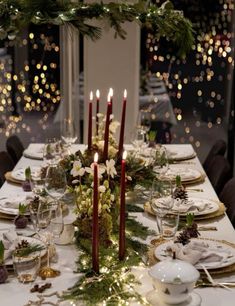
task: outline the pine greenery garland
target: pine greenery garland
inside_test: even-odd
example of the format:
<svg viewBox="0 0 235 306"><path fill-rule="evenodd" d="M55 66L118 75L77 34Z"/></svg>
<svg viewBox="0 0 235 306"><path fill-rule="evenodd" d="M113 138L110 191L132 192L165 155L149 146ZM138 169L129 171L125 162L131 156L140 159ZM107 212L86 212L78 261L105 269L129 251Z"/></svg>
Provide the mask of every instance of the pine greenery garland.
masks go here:
<svg viewBox="0 0 235 306"><path fill-rule="evenodd" d="M100 263L100 274L96 275L91 269L91 243L90 239L84 239L78 236L77 239L77 244L79 251L79 258L77 262L77 273L84 273L84 274L73 287L68 290L64 297L66 299L79 300L83 300L86 305L96 305L100 303L105 303L105 305L126 305L129 299L133 299L143 305L147 304L142 297L135 289L135 287L139 282L131 271L131 268L142 265L147 252L147 245L134 238L137 237L145 241L148 236L155 233L134 219L128 217L126 224L126 255L125 260L119 262L118 255L118 233L117 229L112 238L113 244L108 247L100 245L99 253Z"/></svg>
<svg viewBox="0 0 235 306"><path fill-rule="evenodd" d="M191 48L194 40L193 35L193 31L191 22L183 16L181 12L174 10L172 3L168 0L160 6L147 4L150 1L139 0L137 3L129 4L125 1L117 3L112 2L105 4L101 1L89 4L86 4L79 1L65 0L5 0L0 2L0 39L15 39L22 29L31 23L37 24L68 25L78 29L81 34L87 36L93 40L100 38L102 32L101 28L90 24L90 20L103 20L107 22L110 28L114 28L115 34L125 40L126 33L122 26L124 22L136 22L142 27L146 27L154 33L157 38L164 37L171 41L178 47L180 55L185 55Z"/></svg>

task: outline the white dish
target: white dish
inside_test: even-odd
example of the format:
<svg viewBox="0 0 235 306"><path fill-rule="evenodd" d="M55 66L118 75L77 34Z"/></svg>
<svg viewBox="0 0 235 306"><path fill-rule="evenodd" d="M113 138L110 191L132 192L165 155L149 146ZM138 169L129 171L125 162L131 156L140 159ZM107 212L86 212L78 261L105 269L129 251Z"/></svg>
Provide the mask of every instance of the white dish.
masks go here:
<svg viewBox="0 0 235 306"><path fill-rule="evenodd" d="M181 161L194 158L196 155L195 151L190 147L179 147L178 144L176 148L174 145L171 145L166 147L168 157L176 161Z"/></svg>
<svg viewBox="0 0 235 306"><path fill-rule="evenodd" d="M13 215L13 216L18 214L19 203L20 204L27 204L29 200L29 197L25 195L18 195L10 196L12 195L8 195L0 197L0 212L6 214Z"/></svg>
<svg viewBox="0 0 235 306"><path fill-rule="evenodd" d="M45 248L41 251L41 257L45 256L47 252L46 245L40 240L36 238L32 237L18 236L19 240L19 242L23 240L25 240L29 242L31 244L37 244L43 247ZM11 266L13 265L12 258L8 258L10 259L6 259L5 262L6 266ZM39 254L39 252L35 252L34 254Z"/></svg>
<svg viewBox="0 0 235 306"><path fill-rule="evenodd" d="M37 160L43 160L43 150L41 151L32 151L28 149L26 149L26 151L25 149L23 153L24 157L25 157Z"/></svg>
<svg viewBox="0 0 235 306"><path fill-rule="evenodd" d="M211 252L215 252L221 255L222 257L224 254L224 259L221 261L208 262L201 260L197 263L195 264L195 268L202 270L202 264L207 270L214 269L218 269L226 267L235 264L235 248L225 243L218 241L217 241L204 238L203 239L199 239L198 240L206 242L208 244L207 251ZM157 259L161 261L173 257L166 251L167 247L171 245L173 241L168 241L156 247L154 254ZM196 240L198 239L190 239L192 240L190 241Z"/></svg>
<svg viewBox="0 0 235 306"><path fill-rule="evenodd" d="M23 182L25 181L25 168L18 168L20 169L13 170L11 173L11 177L16 180ZM39 174L41 170L40 169L42 168L38 167L30 167L31 169L31 175L34 176L38 176L38 174Z"/></svg>
<svg viewBox="0 0 235 306"><path fill-rule="evenodd" d="M179 213L179 208L177 206L177 201L175 204L172 209L172 213L178 213L182 216L186 216L188 213L192 213L196 216L204 215L212 213L217 211L219 208L218 202L214 201L214 200L196 197L189 197L188 199L188 203L187 201L186 204L180 206L180 212ZM187 206L191 208L186 211L183 211L185 209L186 210Z"/></svg>
<svg viewBox="0 0 235 306"><path fill-rule="evenodd" d="M148 292L146 296L147 301L153 306L169 306L174 304L163 303L165 302L161 301L156 290L151 290L153 291ZM189 297L186 301L181 303L175 304L173 305L180 306L200 306L201 304L202 299L201 299L200 295L195 292L192 292Z"/></svg>
<svg viewBox="0 0 235 306"><path fill-rule="evenodd" d="M188 182L196 180L201 178L202 174L199 170L191 168L186 166L170 165L168 170L167 171L163 176L165 179L173 180L171 181L175 180L177 175L181 176L181 180L184 184L184 182Z"/></svg>

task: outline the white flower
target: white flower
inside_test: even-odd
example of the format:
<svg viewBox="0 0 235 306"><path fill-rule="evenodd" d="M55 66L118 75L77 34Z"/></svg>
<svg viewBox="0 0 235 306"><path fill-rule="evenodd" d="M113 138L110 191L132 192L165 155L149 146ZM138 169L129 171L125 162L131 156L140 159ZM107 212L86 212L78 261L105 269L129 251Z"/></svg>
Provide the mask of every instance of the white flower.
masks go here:
<svg viewBox="0 0 235 306"><path fill-rule="evenodd" d="M98 186L100 187L98 188L99 192L103 193L107 190L106 189L104 185L100 185L102 186Z"/></svg>
<svg viewBox="0 0 235 306"><path fill-rule="evenodd" d="M112 193L110 197L110 198L112 202L115 200L115 197Z"/></svg>
<svg viewBox="0 0 235 306"><path fill-rule="evenodd" d="M106 170L104 166L100 165L98 167L98 178L102 178L102 176L105 172L105 170ZM93 164L92 162L91 167L85 167L85 171L93 176L94 176L94 162Z"/></svg>
<svg viewBox="0 0 235 306"><path fill-rule="evenodd" d="M112 121L109 128L111 133L113 133L114 134L119 126L120 126L120 123L117 121Z"/></svg>
<svg viewBox="0 0 235 306"><path fill-rule="evenodd" d="M126 176L127 180L132 181L132 178L130 176Z"/></svg>
<svg viewBox="0 0 235 306"><path fill-rule="evenodd" d="M117 174L115 167L115 162L112 158L111 160L106 160L106 168L107 174L111 176L113 178L115 177L113 176Z"/></svg>
<svg viewBox="0 0 235 306"><path fill-rule="evenodd" d="M76 179L72 181L72 184L76 184L80 181Z"/></svg>
<svg viewBox="0 0 235 306"><path fill-rule="evenodd" d="M72 171L71 169L71 174L73 177L82 176L84 175L85 171L85 170L86 169L82 168L82 164L80 160L76 160L78 161L74 161Z"/></svg>

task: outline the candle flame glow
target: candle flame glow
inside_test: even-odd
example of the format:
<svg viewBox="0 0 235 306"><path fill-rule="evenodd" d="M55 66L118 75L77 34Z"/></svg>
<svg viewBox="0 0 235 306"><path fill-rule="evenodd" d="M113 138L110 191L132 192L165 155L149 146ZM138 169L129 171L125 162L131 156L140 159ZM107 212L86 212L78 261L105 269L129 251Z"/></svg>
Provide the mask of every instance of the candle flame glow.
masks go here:
<svg viewBox="0 0 235 306"><path fill-rule="evenodd" d="M100 97L100 92L97 88L96 93L96 98L99 99Z"/></svg>
<svg viewBox="0 0 235 306"><path fill-rule="evenodd" d="M112 88L110 88L109 91L109 96L112 97L113 97L113 95L114 93Z"/></svg>
<svg viewBox="0 0 235 306"><path fill-rule="evenodd" d="M127 151L124 151L123 154L122 159L125 160L126 160L127 155Z"/></svg>
<svg viewBox="0 0 235 306"><path fill-rule="evenodd" d="M107 99L108 103L111 101L111 97L109 93Z"/></svg>
<svg viewBox="0 0 235 306"><path fill-rule="evenodd" d="M127 90L125 88L124 93L124 97L126 100L127 96Z"/></svg>
<svg viewBox="0 0 235 306"><path fill-rule="evenodd" d="M90 101L94 100L93 99L93 92L91 90L90 95Z"/></svg>
<svg viewBox="0 0 235 306"><path fill-rule="evenodd" d="M96 152L94 156L94 162L97 163L98 161L98 153Z"/></svg>

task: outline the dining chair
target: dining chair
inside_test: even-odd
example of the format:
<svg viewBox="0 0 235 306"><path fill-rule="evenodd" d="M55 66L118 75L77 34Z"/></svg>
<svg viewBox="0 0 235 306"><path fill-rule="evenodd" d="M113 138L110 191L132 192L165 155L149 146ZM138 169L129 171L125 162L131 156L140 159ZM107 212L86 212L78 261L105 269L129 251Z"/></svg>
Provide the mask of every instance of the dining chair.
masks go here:
<svg viewBox="0 0 235 306"><path fill-rule="evenodd" d="M6 147L7 151L11 157L15 165L18 162L22 155L24 150L24 147L21 141L18 136L14 135L13 135L9 137L6 142Z"/></svg>
<svg viewBox="0 0 235 306"><path fill-rule="evenodd" d="M232 173L231 168L229 163L225 157L220 155L215 155L211 160L211 162L206 173L211 183L217 194L220 194L224 186L228 180L232 177Z"/></svg>
<svg viewBox="0 0 235 306"><path fill-rule="evenodd" d="M9 171L13 170L13 169L15 165L11 157L7 152L3 151L1 151L0 154L0 187L2 186L5 181L5 173Z"/></svg>
<svg viewBox="0 0 235 306"><path fill-rule="evenodd" d="M235 228L235 178L232 178L226 183L222 191L219 195L219 198L221 202L223 202L226 207L226 212L234 228Z"/></svg>
<svg viewBox="0 0 235 306"><path fill-rule="evenodd" d="M226 142L224 140L220 139L216 141L210 150L203 164L203 167L206 172L207 172L208 168L209 167L213 157L217 155L225 156L223 155L226 153L227 147Z"/></svg>

